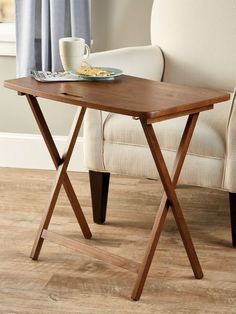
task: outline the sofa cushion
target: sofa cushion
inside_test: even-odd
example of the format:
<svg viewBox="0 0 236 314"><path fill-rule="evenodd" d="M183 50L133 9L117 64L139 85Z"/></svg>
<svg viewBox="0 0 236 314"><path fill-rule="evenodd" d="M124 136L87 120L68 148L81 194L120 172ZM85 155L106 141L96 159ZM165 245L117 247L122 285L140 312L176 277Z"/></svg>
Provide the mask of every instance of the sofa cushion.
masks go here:
<svg viewBox="0 0 236 314"><path fill-rule="evenodd" d="M201 112L189 149L188 154L190 154L215 158L224 158L225 156L226 145L225 140L226 127L229 115L231 100L227 102L216 104L214 110L210 110L206 112ZM140 122L129 117L116 114L109 114L104 123L104 140L108 143L114 143L135 146L147 146L147 144ZM176 151L187 119L187 116L160 122L153 125L159 141L161 148L167 150Z"/></svg>
<svg viewBox="0 0 236 314"><path fill-rule="evenodd" d="M151 41L153 45L157 45L162 49L165 60L165 64L164 81L169 83L224 89L232 91L235 85L236 79L236 16L236 0L155 0L153 3L151 23Z"/></svg>

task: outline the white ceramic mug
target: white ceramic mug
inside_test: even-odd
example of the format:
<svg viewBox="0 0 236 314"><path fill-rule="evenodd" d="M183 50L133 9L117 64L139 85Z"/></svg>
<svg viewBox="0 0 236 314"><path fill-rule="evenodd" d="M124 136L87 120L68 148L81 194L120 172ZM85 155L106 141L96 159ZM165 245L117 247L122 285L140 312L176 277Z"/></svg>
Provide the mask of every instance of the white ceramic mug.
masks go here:
<svg viewBox="0 0 236 314"><path fill-rule="evenodd" d="M90 51L90 50L87 44L85 44L85 40L83 38L71 37L66 37L68 38L63 38L59 39L59 46L60 56L63 67L65 71L68 71L72 73L76 73L79 68L80 67L82 62L89 57Z"/></svg>

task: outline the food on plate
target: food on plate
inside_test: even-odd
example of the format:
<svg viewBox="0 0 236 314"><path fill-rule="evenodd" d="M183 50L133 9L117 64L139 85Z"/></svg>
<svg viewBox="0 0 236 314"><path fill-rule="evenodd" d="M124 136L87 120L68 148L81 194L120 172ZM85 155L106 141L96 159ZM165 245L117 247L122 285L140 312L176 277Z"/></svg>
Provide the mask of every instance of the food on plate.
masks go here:
<svg viewBox="0 0 236 314"><path fill-rule="evenodd" d="M95 77L109 77L115 73L107 71L102 68L98 67L82 66L77 70L77 74L79 75Z"/></svg>

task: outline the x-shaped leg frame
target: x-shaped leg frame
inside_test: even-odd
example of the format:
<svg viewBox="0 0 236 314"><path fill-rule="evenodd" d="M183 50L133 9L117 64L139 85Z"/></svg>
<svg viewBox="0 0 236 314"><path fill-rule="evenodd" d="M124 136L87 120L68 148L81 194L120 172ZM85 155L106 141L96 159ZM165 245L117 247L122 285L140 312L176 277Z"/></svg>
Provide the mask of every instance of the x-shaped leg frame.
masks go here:
<svg viewBox="0 0 236 314"><path fill-rule="evenodd" d="M33 247L30 255L33 260L37 260L41 250L44 239L42 236L43 231L47 229L49 225L58 197L62 184L63 185L68 197L83 234L86 239L90 239L92 235L86 220L82 211L78 200L66 171L76 142L86 109L87 108L81 108L75 116L68 139L66 149L61 159L49 129L43 115L37 100L34 96L26 95L28 101L40 130L57 171L57 176L49 199L49 203L43 215Z"/></svg>
<svg viewBox="0 0 236 314"><path fill-rule="evenodd" d="M136 262L87 245L74 240L68 239L53 232L47 231L62 184L67 194L76 217L80 225L83 234L86 239L90 239L92 235L68 176L66 172L83 119L86 109L82 108L76 115L72 126L65 151L61 158L59 154L43 115L36 98L30 95L26 95L34 116L39 127L57 171L56 179L49 199L49 203L43 215L31 253L31 258L37 261L43 244L44 239L75 249L83 253L86 253L105 262L121 267L138 274L131 297L134 300L139 300L141 295L164 224L168 211L169 207L171 207L191 265L196 278L200 280L203 276L202 270L189 233L175 190L176 185L183 165L192 136L198 117L199 113L194 113L189 115L177 153L171 177L170 176L163 157L160 147L153 129L152 124L148 124L146 120L140 120L165 191L163 195L159 209L157 213L145 255L142 263Z"/></svg>
<svg viewBox="0 0 236 314"><path fill-rule="evenodd" d="M176 185L184 162L193 133L199 114L198 112L193 114L189 115L177 152L171 177L170 176L163 157L157 138L153 129L152 124L147 124L146 121L140 120L148 143L161 180L165 191L162 198L155 220L152 230L151 235L145 255L144 259L138 272L138 276L131 296L133 300L139 300L147 277L158 242L162 231L169 207L172 207L173 214L181 236L191 265L196 279L200 279L204 276L188 230L177 196L175 190Z"/></svg>

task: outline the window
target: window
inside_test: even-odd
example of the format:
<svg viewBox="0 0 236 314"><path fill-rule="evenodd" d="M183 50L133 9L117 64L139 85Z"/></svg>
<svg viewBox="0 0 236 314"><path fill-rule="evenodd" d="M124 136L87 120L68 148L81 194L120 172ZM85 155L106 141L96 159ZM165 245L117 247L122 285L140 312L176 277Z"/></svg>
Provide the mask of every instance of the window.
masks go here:
<svg viewBox="0 0 236 314"><path fill-rule="evenodd" d="M0 55L8 55L12 56L16 55L15 33L15 25L14 21L15 17L15 10L14 5L15 1L13 0L0 0Z"/></svg>

